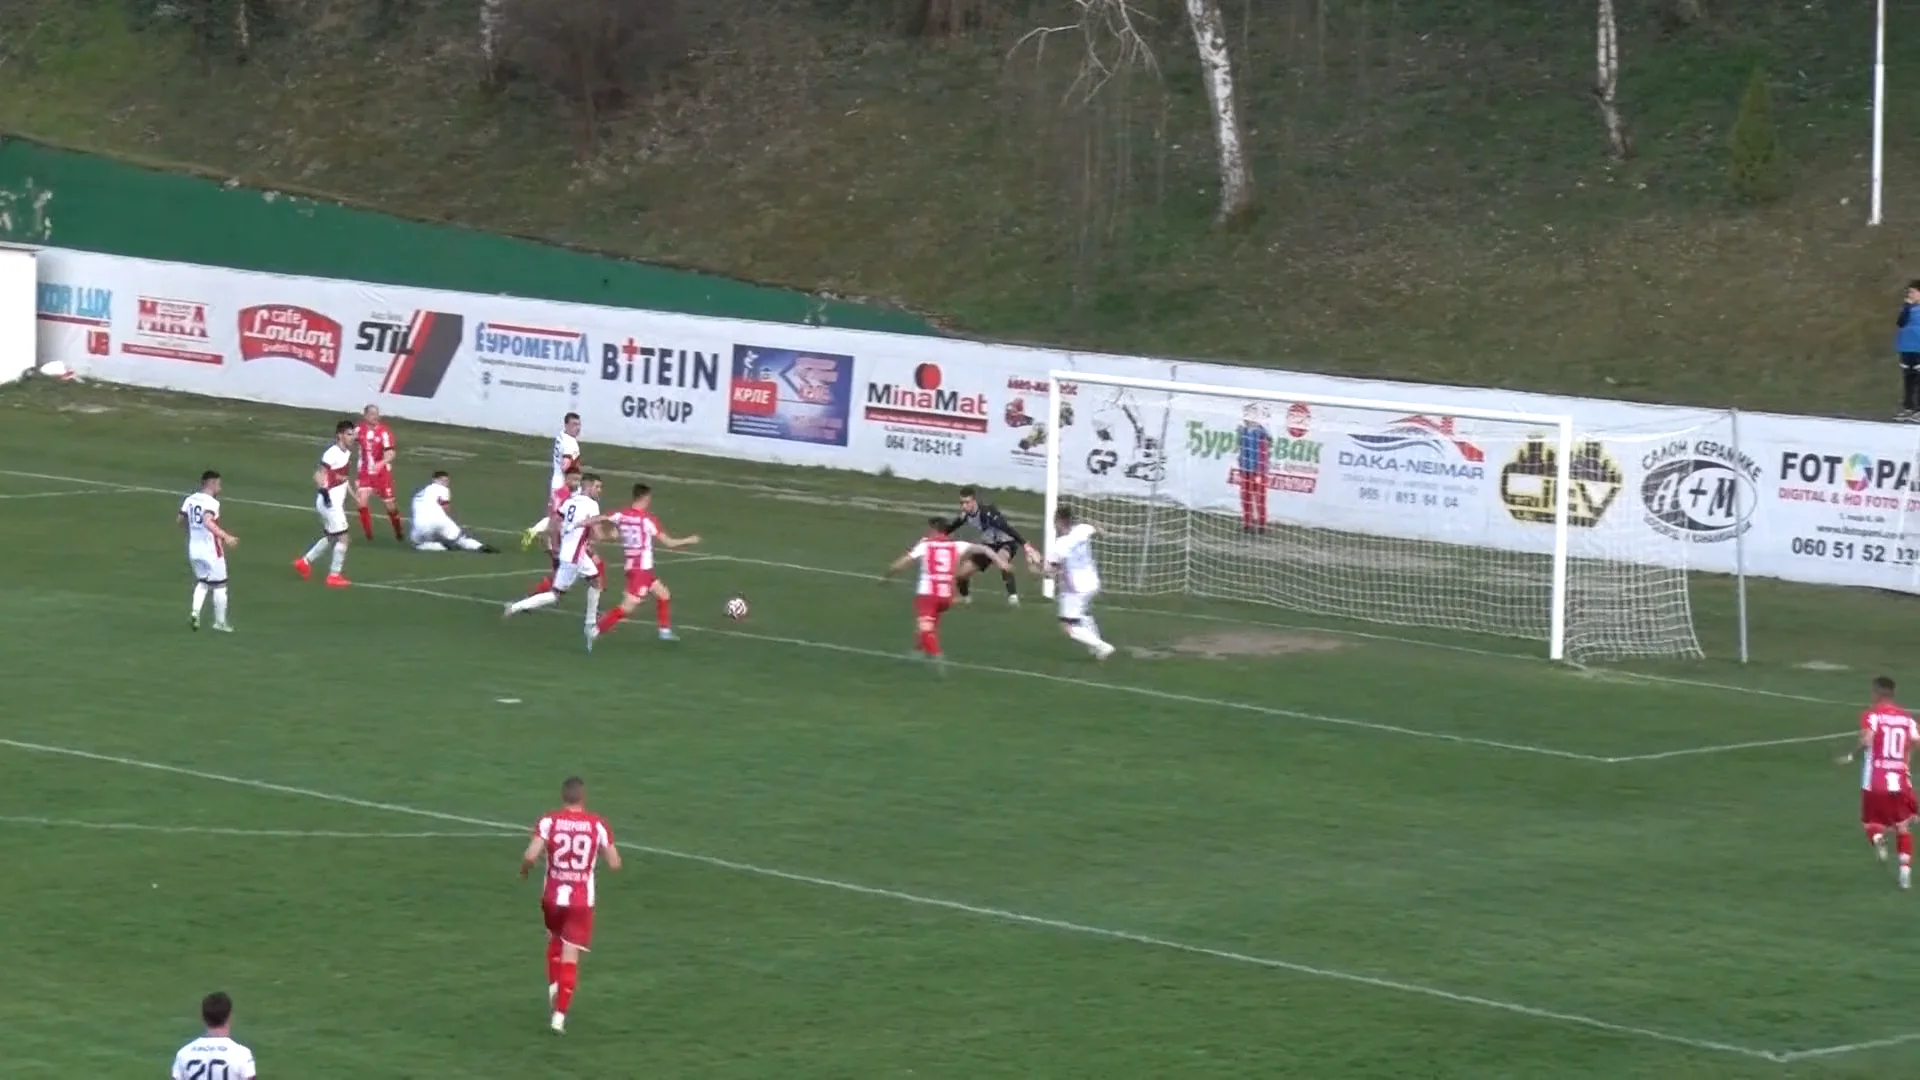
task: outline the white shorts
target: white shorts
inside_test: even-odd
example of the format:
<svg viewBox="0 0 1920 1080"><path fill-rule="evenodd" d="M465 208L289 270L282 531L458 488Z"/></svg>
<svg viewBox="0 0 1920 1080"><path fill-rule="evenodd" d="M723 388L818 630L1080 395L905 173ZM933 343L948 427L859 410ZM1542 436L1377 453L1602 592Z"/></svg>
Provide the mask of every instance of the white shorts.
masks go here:
<svg viewBox="0 0 1920 1080"><path fill-rule="evenodd" d="M345 534L348 530L346 511L346 492L344 488L334 490L330 503L323 503L320 495L316 494L314 506L320 520L323 533L330 535Z"/></svg>
<svg viewBox="0 0 1920 1080"><path fill-rule="evenodd" d="M415 518L411 524L410 533L410 541L415 544L434 542L450 544L457 540L462 534L460 527L450 518L442 516L435 518Z"/></svg>
<svg viewBox="0 0 1920 1080"><path fill-rule="evenodd" d="M579 578L587 578L594 587L598 585L597 577L599 572L595 564L590 560L583 564L577 560L560 564L553 577L552 587L555 592L562 592L572 587Z"/></svg>
<svg viewBox="0 0 1920 1080"><path fill-rule="evenodd" d="M207 582L224 582L228 577L226 558L222 555L190 556L190 567L196 581Z"/></svg>
<svg viewBox="0 0 1920 1080"><path fill-rule="evenodd" d="M1061 590L1056 593L1058 616L1062 621L1077 621L1084 618L1092 601L1099 593L1099 587L1085 592L1073 592Z"/></svg>

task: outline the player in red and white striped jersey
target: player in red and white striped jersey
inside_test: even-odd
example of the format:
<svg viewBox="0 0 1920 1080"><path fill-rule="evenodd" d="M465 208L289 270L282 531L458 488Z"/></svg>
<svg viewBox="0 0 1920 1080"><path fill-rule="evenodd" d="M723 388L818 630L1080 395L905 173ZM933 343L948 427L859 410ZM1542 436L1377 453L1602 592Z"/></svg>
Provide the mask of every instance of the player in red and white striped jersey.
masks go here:
<svg viewBox="0 0 1920 1080"><path fill-rule="evenodd" d="M559 531L557 526L563 505L579 490L582 473L578 465L570 465L562 471L562 481L550 494L548 509L548 525L542 536L550 561L550 571L526 594L531 596L551 589L554 574L559 567L558 540Z"/></svg>
<svg viewBox="0 0 1920 1080"><path fill-rule="evenodd" d="M615 528L623 546L625 577L624 594L621 604L602 617L588 636L589 652L598 636L607 632L627 617L649 596L655 598L659 638L663 640L676 640L670 617L670 589L655 575L655 544L668 549L676 549L697 544L701 540L697 535L679 538L667 534L651 510L652 490L648 484L638 483L632 487L632 502L628 507L608 515L607 523Z"/></svg>
<svg viewBox="0 0 1920 1080"><path fill-rule="evenodd" d="M370 404L363 409L362 417L355 429L355 444L357 453L356 502L359 519L368 542L374 538L370 505L370 498L377 495L382 501L397 541L405 542L406 534L398 509L393 473L397 447L392 430L382 421L378 406Z"/></svg>
<svg viewBox="0 0 1920 1080"><path fill-rule="evenodd" d="M541 902L543 919L549 935L547 953L552 1031L563 1034L566 1017L575 992L580 955L590 950L596 894L595 871L602 855L611 869L620 870L621 860L607 821L586 809L584 783L578 776L565 779L562 789L563 808L540 817L524 852L520 872L523 879L543 856L547 862Z"/></svg>
<svg viewBox="0 0 1920 1080"><path fill-rule="evenodd" d="M1899 861L1899 887L1910 888L1913 847L1910 825L1920 811L1913 789L1910 766L1911 750L1920 730L1913 716L1894 701L1894 680L1883 676L1872 681L1872 705L1862 713L1859 748L1862 758L1861 789L1861 816L1867 839L1883 862L1887 857L1885 835L1888 830L1895 832ZM1840 760L1850 762L1854 756L1851 752Z"/></svg>
<svg viewBox="0 0 1920 1080"><path fill-rule="evenodd" d="M881 577L883 583L916 560L920 565L915 597L917 639L916 648L930 659L940 659L941 653L938 637L939 618L953 605L957 581L970 575L979 567L995 565L1005 574L1011 567L1005 553L982 544L951 540L947 519L928 518L926 533L909 551L891 564Z"/></svg>

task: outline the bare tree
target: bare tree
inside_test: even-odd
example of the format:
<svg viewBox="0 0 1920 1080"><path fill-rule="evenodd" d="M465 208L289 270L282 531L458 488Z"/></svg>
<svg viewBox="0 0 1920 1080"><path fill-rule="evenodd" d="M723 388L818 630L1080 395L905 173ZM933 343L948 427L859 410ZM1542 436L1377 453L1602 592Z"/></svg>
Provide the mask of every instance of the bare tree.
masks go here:
<svg viewBox="0 0 1920 1080"><path fill-rule="evenodd" d="M1597 21L1596 73L1592 92L1601 113L1611 157L1618 162L1632 155L1632 144L1617 100L1620 62L1617 23L1614 0L1598 0Z"/></svg>
<svg viewBox="0 0 1920 1080"><path fill-rule="evenodd" d="M1225 224L1245 218L1254 209L1255 193L1238 101L1228 40L1219 0L1185 0L1187 18L1198 52L1213 124L1221 191L1215 222Z"/></svg>
<svg viewBox="0 0 1920 1080"><path fill-rule="evenodd" d="M505 79L502 36L505 28L507 0L480 0L480 46L484 64L483 81L490 85L496 85Z"/></svg>
<svg viewBox="0 0 1920 1080"><path fill-rule="evenodd" d="M626 105L645 81L684 55L677 43L672 0L505 0L492 46L496 51L491 71L497 79L523 73L561 98L573 113L577 126L577 147L583 158L597 151L601 121L606 113Z"/></svg>

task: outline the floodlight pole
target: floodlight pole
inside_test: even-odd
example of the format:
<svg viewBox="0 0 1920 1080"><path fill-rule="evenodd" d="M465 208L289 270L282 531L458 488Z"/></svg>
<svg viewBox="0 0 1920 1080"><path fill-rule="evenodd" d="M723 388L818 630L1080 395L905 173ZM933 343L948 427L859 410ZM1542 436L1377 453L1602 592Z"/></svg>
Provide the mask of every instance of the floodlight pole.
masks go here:
<svg viewBox="0 0 1920 1080"><path fill-rule="evenodd" d="M1876 0L1876 30L1873 95L1873 118L1870 209L1869 226L1882 224L1882 198L1884 155L1886 0Z"/></svg>

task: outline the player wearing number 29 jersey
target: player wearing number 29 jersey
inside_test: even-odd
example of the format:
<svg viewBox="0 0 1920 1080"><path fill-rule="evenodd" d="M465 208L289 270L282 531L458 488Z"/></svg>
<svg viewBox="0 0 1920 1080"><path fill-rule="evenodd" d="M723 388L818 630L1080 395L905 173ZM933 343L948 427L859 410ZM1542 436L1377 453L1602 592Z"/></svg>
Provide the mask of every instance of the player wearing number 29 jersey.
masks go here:
<svg viewBox="0 0 1920 1080"><path fill-rule="evenodd" d="M565 1020L577 984L578 958L590 948L596 891L595 872L603 855L609 868L619 870L622 864L607 821L585 808L584 781L575 776L562 783L563 807L539 818L522 858L522 877L544 856L546 866L541 905L549 937L547 952L552 1029L557 1033L564 1032Z"/></svg>
<svg viewBox="0 0 1920 1080"><path fill-rule="evenodd" d="M1862 755L1861 792L1861 818L1868 840L1882 860L1886 859L1885 833L1890 829L1896 833L1899 858L1899 885L1904 889L1911 884L1912 841L1910 824L1920 811L1913 789L1910 762L1913 745L1920 736L1920 727L1912 716L1893 700L1894 682L1884 676L1873 681L1873 703L1861 716L1860 750Z"/></svg>

